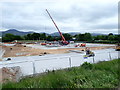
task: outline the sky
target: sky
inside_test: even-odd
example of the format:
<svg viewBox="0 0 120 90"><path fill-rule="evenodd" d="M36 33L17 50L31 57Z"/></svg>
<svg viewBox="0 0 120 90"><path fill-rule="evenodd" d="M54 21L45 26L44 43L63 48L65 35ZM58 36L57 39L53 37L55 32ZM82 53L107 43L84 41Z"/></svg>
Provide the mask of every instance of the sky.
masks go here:
<svg viewBox="0 0 120 90"><path fill-rule="evenodd" d="M119 0L1 0L0 3L0 29L1 31L5 31L9 29L18 29L16 30L27 32L27 31L42 32L50 33L57 32L57 30L54 25L47 13L45 9L47 9L53 18L60 30L60 31L65 33L72 32L76 32L83 33L87 32L92 33L102 33L106 34L111 33L118 33L118 4Z"/></svg>

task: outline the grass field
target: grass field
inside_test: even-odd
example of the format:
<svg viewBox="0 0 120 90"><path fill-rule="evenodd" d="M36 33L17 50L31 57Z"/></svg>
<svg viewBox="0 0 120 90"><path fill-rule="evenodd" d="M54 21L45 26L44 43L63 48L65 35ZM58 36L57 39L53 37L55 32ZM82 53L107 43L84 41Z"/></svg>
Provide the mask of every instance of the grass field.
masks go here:
<svg viewBox="0 0 120 90"><path fill-rule="evenodd" d="M3 84L3 88L116 88L120 85L118 84L120 80L119 78L120 74L119 67L120 59L117 59L115 60L103 62L100 62L96 64L92 64L85 62L82 66L78 67L75 67L67 69L54 71L48 72L46 74L33 77L28 77L21 80L20 82L16 83L8 82L10 83Z"/></svg>

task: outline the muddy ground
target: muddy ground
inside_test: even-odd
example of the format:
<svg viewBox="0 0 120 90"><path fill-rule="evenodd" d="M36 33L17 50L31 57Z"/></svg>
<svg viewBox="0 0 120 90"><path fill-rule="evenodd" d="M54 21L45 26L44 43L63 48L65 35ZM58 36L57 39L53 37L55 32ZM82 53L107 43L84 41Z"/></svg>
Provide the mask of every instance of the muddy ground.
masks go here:
<svg viewBox="0 0 120 90"><path fill-rule="evenodd" d="M69 53L69 50L85 50L85 47L81 48L72 48L58 49L48 49L50 50L46 49L37 49L29 47L28 47L21 45L17 45L13 46L2 46L2 47L5 51L4 55L2 56L5 57L10 57L25 56L31 56L36 55L51 54L58 54L65 53ZM90 47L90 50L96 50L110 48L115 48L115 46L101 46L99 47Z"/></svg>

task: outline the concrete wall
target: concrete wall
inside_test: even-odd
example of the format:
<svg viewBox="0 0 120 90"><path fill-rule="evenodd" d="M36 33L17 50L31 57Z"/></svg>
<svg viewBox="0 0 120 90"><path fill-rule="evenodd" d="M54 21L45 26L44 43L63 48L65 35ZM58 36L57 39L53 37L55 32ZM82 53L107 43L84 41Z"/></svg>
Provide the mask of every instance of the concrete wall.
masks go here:
<svg viewBox="0 0 120 90"><path fill-rule="evenodd" d="M95 52L95 56L94 57L90 57L86 59L82 58L84 57L82 56L86 54L75 53L59 54L53 55L37 56L21 57L16 57L11 59L13 60L9 61L5 61L1 63L0 61L0 68L5 67L11 67L20 66L21 70L23 76L30 75L37 73L41 73L47 71L47 70L51 70L62 69L72 67L79 66L85 62L94 63L96 63L100 61L107 61L118 58L118 52L116 52L116 51L112 49L113 50L109 50L105 49L107 50L102 50L98 52L99 51L93 51Z"/></svg>

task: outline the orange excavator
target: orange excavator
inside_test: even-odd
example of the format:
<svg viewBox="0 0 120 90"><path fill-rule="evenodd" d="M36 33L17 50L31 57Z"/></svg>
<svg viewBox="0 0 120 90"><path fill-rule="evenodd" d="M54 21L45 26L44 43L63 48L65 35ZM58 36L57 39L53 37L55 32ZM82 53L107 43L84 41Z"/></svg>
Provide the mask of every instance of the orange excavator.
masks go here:
<svg viewBox="0 0 120 90"><path fill-rule="evenodd" d="M57 26L55 22L51 16L47 9L46 10L46 11L54 24L60 35L62 39L63 40L59 43L63 45L68 45L69 43L70 42L66 41L65 37L64 37Z"/></svg>

